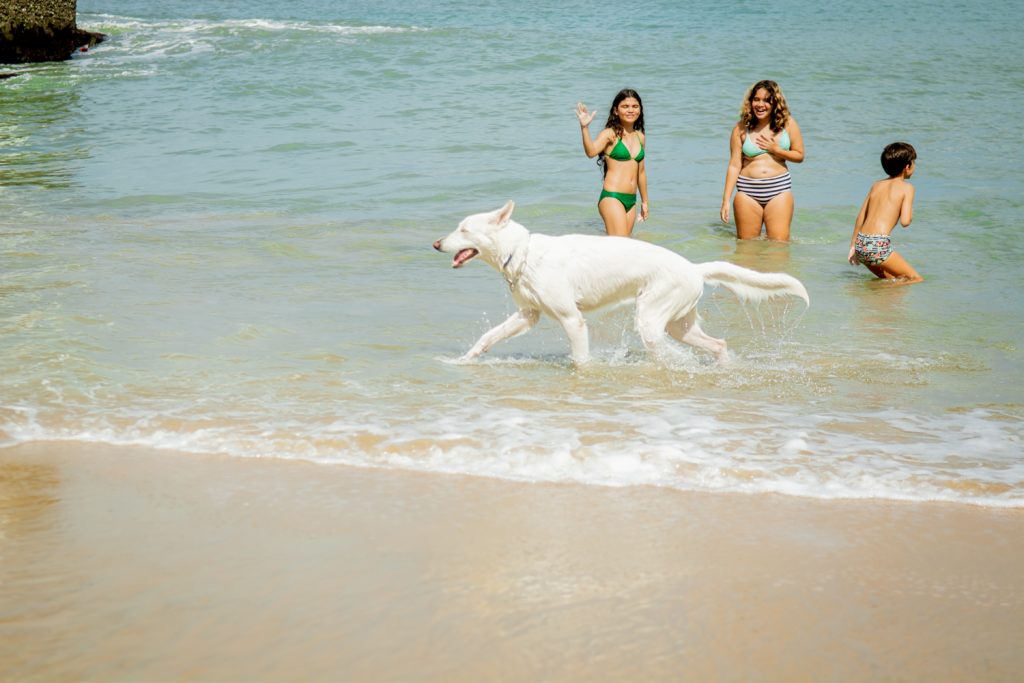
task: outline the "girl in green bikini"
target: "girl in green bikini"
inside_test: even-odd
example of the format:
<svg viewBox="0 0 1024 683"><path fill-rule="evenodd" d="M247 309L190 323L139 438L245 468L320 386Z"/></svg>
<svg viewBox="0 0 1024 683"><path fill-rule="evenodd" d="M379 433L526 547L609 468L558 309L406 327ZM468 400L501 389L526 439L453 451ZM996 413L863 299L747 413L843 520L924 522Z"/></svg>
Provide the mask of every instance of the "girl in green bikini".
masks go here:
<svg viewBox="0 0 1024 683"><path fill-rule="evenodd" d="M648 203L644 148L645 142L642 100L634 90L624 89L615 96L604 128L593 140L588 127L597 112L589 112L582 102L577 104L576 115L580 123L584 150L589 159L599 155L598 163L603 166L604 182L598 205L608 235L630 236L637 217L637 191L640 195L639 214L641 221L648 218Z"/></svg>

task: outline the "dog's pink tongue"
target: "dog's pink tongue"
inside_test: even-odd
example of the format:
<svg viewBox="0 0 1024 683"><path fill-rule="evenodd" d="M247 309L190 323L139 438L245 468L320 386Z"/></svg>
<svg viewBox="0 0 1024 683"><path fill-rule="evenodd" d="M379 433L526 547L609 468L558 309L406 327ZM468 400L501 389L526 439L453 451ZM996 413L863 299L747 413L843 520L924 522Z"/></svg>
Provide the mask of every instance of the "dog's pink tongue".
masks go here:
<svg viewBox="0 0 1024 683"><path fill-rule="evenodd" d="M453 267L457 268L463 265L467 261L474 257L479 252L475 249L470 248L459 251L453 259Z"/></svg>

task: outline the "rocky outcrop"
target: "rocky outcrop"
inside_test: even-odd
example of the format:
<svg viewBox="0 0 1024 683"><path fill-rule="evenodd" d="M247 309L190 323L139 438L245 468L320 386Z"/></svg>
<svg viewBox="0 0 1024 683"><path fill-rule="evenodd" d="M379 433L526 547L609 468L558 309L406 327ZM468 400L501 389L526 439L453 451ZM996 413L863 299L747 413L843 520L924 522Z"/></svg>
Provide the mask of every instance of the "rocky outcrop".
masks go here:
<svg viewBox="0 0 1024 683"><path fill-rule="evenodd" d="M47 61L59 61L67 59L79 48L93 45L103 40L103 34L81 30L76 25L77 0L0 0L0 63L17 63Z"/></svg>

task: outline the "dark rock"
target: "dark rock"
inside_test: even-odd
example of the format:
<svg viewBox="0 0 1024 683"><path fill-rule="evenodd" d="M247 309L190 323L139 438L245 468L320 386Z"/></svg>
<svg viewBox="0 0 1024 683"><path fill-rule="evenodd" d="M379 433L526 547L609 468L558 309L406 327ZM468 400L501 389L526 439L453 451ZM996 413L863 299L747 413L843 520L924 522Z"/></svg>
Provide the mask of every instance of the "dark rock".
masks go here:
<svg viewBox="0 0 1024 683"><path fill-rule="evenodd" d="M73 27L66 29L50 30L43 28L32 28L21 26L16 28L11 34L0 37L0 63L17 63L66 60L80 47L90 47L100 42L106 37L102 34L86 31Z"/></svg>
<svg viewBox="0 0 1024 683"><path fill-rule="evenodd" d="M0 63L17 63L66 60L79 48L95 45L106 37L102 34L79 29L75 22L76 0L0 0Z"/></svg>

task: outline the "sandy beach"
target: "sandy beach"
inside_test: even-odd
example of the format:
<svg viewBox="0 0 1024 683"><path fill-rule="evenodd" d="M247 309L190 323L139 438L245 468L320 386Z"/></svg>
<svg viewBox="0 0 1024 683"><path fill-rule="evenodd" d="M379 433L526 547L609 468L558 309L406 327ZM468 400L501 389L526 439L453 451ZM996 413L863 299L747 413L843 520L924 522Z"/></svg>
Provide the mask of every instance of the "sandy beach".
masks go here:
<svg viewBox="0 0 1024 683"><path fill-rule="evenodd" d="M484 479L60 443L39 443L0 450L0 681L571 681L850 680L1009 681L1024 678L1024 517L1022 512L943 504L810 500L768 495L696 494L662 489L539 485Z"/></svg>

